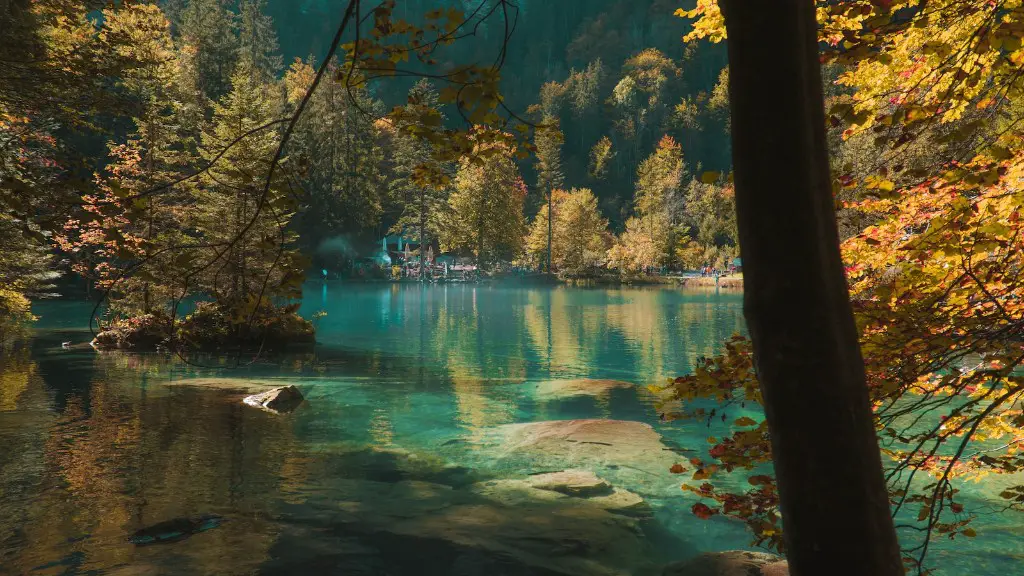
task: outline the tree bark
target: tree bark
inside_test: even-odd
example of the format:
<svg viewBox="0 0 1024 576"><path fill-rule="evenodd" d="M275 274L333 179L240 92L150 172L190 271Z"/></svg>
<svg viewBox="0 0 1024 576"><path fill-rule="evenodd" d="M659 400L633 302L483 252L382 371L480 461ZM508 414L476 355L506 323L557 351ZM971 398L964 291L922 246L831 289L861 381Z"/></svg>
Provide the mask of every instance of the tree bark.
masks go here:
<svg viewBox="0 0 1024 576"><path fill-rule="evenodd" d="M786 553L793 576L819 576L825 574L887 576L904 574L892 519L854 319L840 253L826 143L824 109L814 4L811 0L721 0L727 28L737 216L745 281L745 314L754 347L755 362L763 393L784 522Z"/></svg>

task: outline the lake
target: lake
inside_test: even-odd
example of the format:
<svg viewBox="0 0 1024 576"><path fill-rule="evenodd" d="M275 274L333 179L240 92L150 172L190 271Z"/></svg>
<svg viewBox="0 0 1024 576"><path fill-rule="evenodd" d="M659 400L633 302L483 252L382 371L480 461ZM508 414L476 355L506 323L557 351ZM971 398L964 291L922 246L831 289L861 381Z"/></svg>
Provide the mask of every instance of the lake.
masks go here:
<svg viewBox="0 0 1024 576"><path fill-rule="evenodd" d="M99 354L84 348L62 349L61 342L85 343L90 306L82 302L52 301L36 305L40 321L29 349L3 357L0 391L0 574L445 574L657 574L662 564L707 551L750 548L750 537L741 524L721 518L701 521L688 511L696 501L667 468L705 452L711 429L694 422L660 423L649 385L689 371L696 358L715 353L724 339L743 329L741 294L716 290L524 288L478 285L307 285L301 314L319 319L316 351L282 358L192 359L188 363L159 355ZM941 574L1003 575L1020 572L1022 516L993 514L978 521L978 539L936 542L933 560ZM292 414L274 415L241 404L245 389L290 383L299 387L308 401ZM145 547L127 540L137 530L176 518L217 515L219 526ZM583 470L605 481L598 496L565 496L562 491L538 488L537 479L562 470ZM565 420L611 419L621 423L560 436ZM986 502L992 488L968 487L969 503Z"/></svg>

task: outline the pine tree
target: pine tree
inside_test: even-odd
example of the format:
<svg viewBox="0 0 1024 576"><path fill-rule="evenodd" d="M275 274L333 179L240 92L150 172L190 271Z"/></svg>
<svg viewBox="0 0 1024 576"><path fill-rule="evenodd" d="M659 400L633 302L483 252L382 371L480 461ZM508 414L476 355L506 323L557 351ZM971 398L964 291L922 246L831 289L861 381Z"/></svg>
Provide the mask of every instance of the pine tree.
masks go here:
<svg viewBox="0 0 1024 576"><path fill-rule="evenodd" d="M263 81L268 82L277 77L282 67L282 58L279 52L278 40L273 21L266 13L266 0L240 0L239 7L239 30L238 59L248 59L258 73L262 75Z"/></svg>
<svg viewBox="0 0 1024 576"><path fill-rule="evenodd" d="M424 130L438 135L445 118L439 110L438 93L429 80L423 79L413 86L408 95L407 113L409 117L430 118L419 122L412 120L395 125L392 130L392 176L389 183L389 192L393 201L397 203L401 212L392 230L400 233L410 228L417 229L420 246L420 263L422 271L425 250L439 237L443 214L447 201L447 189L427 182L421 177L424 170L434 167L445 173L451 169L447 166L437 167L431 140L423 135ZM421 280L425 280L425 275L421 273Z"/></svg>
<svg viewBox="0 0 1024 576"><path fill-rule="evenodd" d="M235 65L239 41L235 35L237 27L237 17L227 6L225 0L191 0L181 14L181 43L193 46L196 51L196 67L201 88L206 97L214 101L218 100L230 90L232 85L231 80Z"/></svg>
<svg viewBox="0 0 1024 576"><path fill-rule="evenodd" d="M558 118L553 116L545 116L535 136L535 143L537 151L537 190L545 197L548 213L553 213L554 208L552 194L555 189L561 188L564 182L564 174L562 169L561 150L564 139L562 134L558 127ZM551 274L552 257L551 252L552 235L551 218L548 222L546 269Z"/></svg>
<svg viewBox="0 0 1024 576"><path fill-rule="evenodd" d="M637 171L637 179L634 200L634 216L627 220L626 229L609 254L610 264L632 271L637 271L662 265L671 257L675 237L673 217L669 209L670 201L679 195L684 166L681 148L671 137L664 136L655 152L641 163Z"/></svg>
<svg viewBox="0 0 1024 576"><path fill-rule="evenodd" d="M526 226L523 211L526 189L507 144L490 143L477 152L477 156L462 160L456 174L453 191L449 199L449 209L442 239L442 250L459 251L475 254L479 266L483 268L500 260L511 260L521 254Z"/></svg>
<svg viewBox="0 0 1024 576"><path fill-rule="evenodd" d="M568 192L561 190L554 190L552 203L554 218L549 222L547 206L542 207L531 225L526 241L527 253L537 260L546 257L546 253L549 227L552 231L552 261L554 269L567 274L577 275L604 263L611 235L607 231L608 221L600 215L595 195L588 189L573 189Z"/></svg>
<svg viewBox="0 0 1024 576"><path fill-rule="evenodd" d="M266 129L243 138L214 162L214 157L223 152L224 143L233 141L273 119L280 107L276 91L260 81L248 62L243 60L232 77L232 89L222 101L215 105L211 125L203 134L200 152L205 160L213 162L209 171L203 175L194 191L196 207L195 227L214 251L208 267L200 282L202 288L224 305L251 308L266 305L266 300L257 302L256 297L261 294L266 299L276 296L296 296L301 287L302 269L298 254L291 248L295 237L287 228L295 206L280 170L264 195L266 180L280 137L276 130Z"/></svg>
<svg viewBox="0 0 1024 576"><path fill-rule="evenodd" d="M381 167L384 153L380 141L381 125L372 118L381 112L379 103L372 100L360 83L346 89L341 82L332 80L321 84L311 99L289 145L295 171L305 193L299 227L303 231L304 243L313 248L326 238L337 235L356 234L375 227L381 218L386 190ZM296 61L284 77L290 106L297 105L315 76L313 64ZM338 71L333 61L327 73L332 79Z"/></svg>

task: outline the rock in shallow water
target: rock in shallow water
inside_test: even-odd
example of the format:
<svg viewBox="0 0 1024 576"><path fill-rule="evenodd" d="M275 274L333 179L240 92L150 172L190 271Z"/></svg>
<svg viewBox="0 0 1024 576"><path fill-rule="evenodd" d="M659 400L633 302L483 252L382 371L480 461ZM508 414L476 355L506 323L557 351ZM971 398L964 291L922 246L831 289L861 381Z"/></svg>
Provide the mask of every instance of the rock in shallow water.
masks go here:
<svg viewBox="0 0 1024 576"><path fill-rule="evenodd" d="M661 437L650 425L643 422L597 419L548 421L500 426L493 430L492 440L496 440L495 453L504 459L528 459L541 466L578 467L592 469L596 467L633 469L652 479L668 477L664 474L676 460L674 453L662 442Z"/></svg>
<svg viewBox="0 0 1024 576"><path fill-rule="evenodd" d="M183 540L195 534L219 527L223 522L225 518L215 515L204 515L204 516L180 518L170 520L139 530L128 538L129 542L141 546L160 543L168 543Z"/></svg>
<svg viewBox="0 0 1024 576"><path fill-rule="evenodd" d="M570 379L566 380L552 380L541 382L537 387L535 394L539 399L553 399L577 396L599 396L608 394L612 390L616 389L635 388L635 385L629 382L604 379Z"/></svg>
<svg viewBox="0 0 1024 576"><path fill-rule="evenodd" d="M787 563L783 558L769 553L746 551L728 551L715 553L706 553L687 561L670 564L663 569L662 576L788 576L789 572Z"/></svg>
<svg viewBox="0 0 1024 576"><path fill-rule="evenodd" d="M245 404L265 410L276 414L291 412L303 402L304 398L300 391L294 385L289 385L258 394L251 395L242 400Z"/></svg>
<svg viewBox="0 0 1024 576"><path fill-rule="evenodd" d="M612 490L611 484L599 478L591 472L586 470L566 470L564 471L534 475L529 478L529 484L538 489L553 491L572 496L579 496L584 497L609 494Z"/></svg>
<svg viewBox="0 0 1024 576"><path fill-rule="evenodd" d="M586 485L594 487L591 491L570 493L552 488L564 488L568 483L561 481L554 482L548 481L537 482L535 477L522 480L511 479L480 482L470 487L471 491L486 498L507 506L533 506L554 504L564 506L605 510L620 516L635 518L650 517L650 509L644 499L628 490L617 488L583 470L567 470L540 477L566 477L589 476L593 481L586 480Z"/></svg>
<svg viewBox="0 0 1024 576"><path fill-rule="evenodd" d="M530 486L528 479L480 482L462 490L414 480L386 483L351 480L338 481L328 493L316 496L300 506L285 508L286 523L298 530L282 544L291 560L281 557L281 573L305 573L301 569L319 561L308 550L309 533L320 535L324 530L353 537L380 553L373 555L378 564L373 574L422 574L426 576L638 576L652 574L659 568L651 562L652 550L637 521L589 502L594 499L578 498ZM364 560L339 557L324 560L335 573L356 573L339 569ZM519 501L510 500L509 495L521 497Z"/></svg>

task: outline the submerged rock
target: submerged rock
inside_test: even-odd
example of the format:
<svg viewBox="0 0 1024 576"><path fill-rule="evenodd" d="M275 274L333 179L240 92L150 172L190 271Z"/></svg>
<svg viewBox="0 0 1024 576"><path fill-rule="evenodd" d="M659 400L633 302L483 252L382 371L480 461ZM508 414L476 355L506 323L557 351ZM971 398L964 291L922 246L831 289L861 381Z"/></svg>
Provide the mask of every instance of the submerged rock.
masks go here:
<svg viewBox="0 0 1024 576"><path fill-rule="evenodd" d="M566 380L551 380L539 383L534 394L541 399L553 399L577 396L598 396L605 395L616 389L635 388L635 385L629 382L605 379L570 379Z"/></svg>
<svg viewBox="0 0 1024 576"><path fill-rule="evenodd" d="M674 463L675 456L671 449L662 442L661 437L650 425L641 422L597 419L580 420L548 421L500 426L494 431L497 435L499 444L498 449L503 458L525 457L548 466L563 466L593 468L598 465L613 469L620 467L636 469L649 474L660 474Z"/></svg>
<svg viewBox="0 0 1024 576"><path fill-rule="evenodd" d="M213 391L220 391L228 393L237 393L249 395L256 394L280 387L287 381L283 380L257 380L242 378L186 378L164 382L164 385L170 387L185 387L207 389Z"/></svg>
<svg viewBox="0 0 1024 576"><path fill-rule="evenodd" d="M199 533L218 527L224 522L224 518L217 515L203 515L203 516L179 518L166 521L137 531L128 538L129 542L141 546L160 543L167 543L180 541Z"/></svg>
<svg viewBox="0 0 1024 576"><path fill-rule="evenodd" d="M289 385L246 397L242 400L247 405L262 409L277 414L291 412L303 402L304 398L300 391L293 385Z"/></svg>
<svg viewBox="0 0 1024 576"><path fill-rule="evenodd" d="M687 561L672 563L664 568L661 576L788 576L789 572L787 563L783 558L769 553L746 551L725 551L727 552L707 553L703 554Z"/></svg>
<svg viewBox="0 0 1024 576"><path fill-rule="evenodd" d="M534 476L526 479L504 479L481 482L470 487L470 490L489 499L507 506L534 506L555 503L567 506L598 509L621 515L640 517L649 516L650 510L643 498L627 490L617 488L589 472L576 470Z"/></svg>
<svg viewBox="0 0 1024 576"><path fill-rule="evenodd" d="M378 552L374 573L475 576L506 575L624 576L654 574L658 568L651 561L651 547L635 519L611 512L585 499L533 487L527 479L480 482L464 489L417 481L373 482L362 480L340 480L327 492L285 511L286 523L299 531L282 543L282 549L304 548L307 531L341 533ZM287 568L298 574L300 567L314 565L334 568L369 561L362 557L311 558L309 554L295 550L295 564ZM509 497L519 493L523 496L519 502Z"/></svg>
<svg viewBox="0 0 1024 576"><path fill-rule="evenodd" d="M580 496L585 497L609 494L612 490L611 484L599 478L591 472L586 470L566 470L564 471L534 475L529 478L530 485L538 489L549 490L572 496Z"/></svg>

